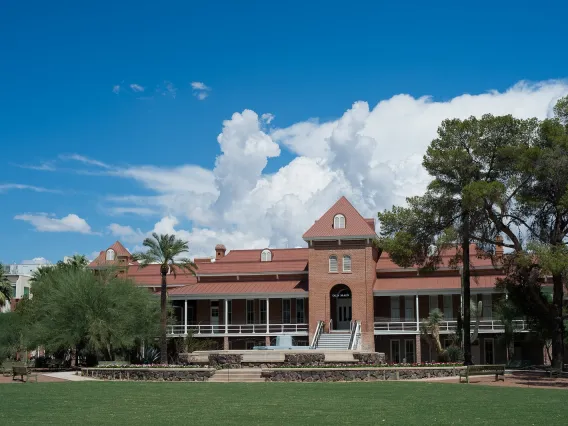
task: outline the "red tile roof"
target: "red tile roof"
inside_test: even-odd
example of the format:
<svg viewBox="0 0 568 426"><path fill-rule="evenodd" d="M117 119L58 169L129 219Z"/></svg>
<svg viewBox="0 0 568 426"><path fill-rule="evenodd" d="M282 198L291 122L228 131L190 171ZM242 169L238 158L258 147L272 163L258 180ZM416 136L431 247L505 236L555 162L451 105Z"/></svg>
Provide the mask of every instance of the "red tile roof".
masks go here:
<svg viewBox="0 0 568 426"><path fill-rule="evenodd" d="M248 282L244 281L230 282L198 283L200 284L189 285L168 290L169 296L190 295L233 295L240 294L244 295L261 294L307 294L308 289L308 285L306 281L292 280L294 281L260 281Z"/></svg>
<svg viewBox="0 0 568 426"><path fill-rule="evenodd" d="M262 273L276 272L274 273L297 272L307 270L308 258L308 248L296 248L294 249L271 249L272 255L272 260L267 262L261 262L261 252L264 250L232 250L224 257L214 262L206 263L199 263L197 271L198 275L231 274Z"/></svg>
<svg viewBox="0 0 568 426"><path fill-rule="evenodd" d="M161 284L160 265L156 264L151 264L144 268L134 265L130 266L125 277L132 279L140 286L160 286ZM179 286L197 283L197 278L190 274L176 270L177 274L177 278L172 274L168 274L167 279L167 286Z"/></svg>
<svg viewBox="0 0 568 426"><path fill-rule="evenodd" d="M470 244L470 262L473 267L484 267L493 266L492 261L490 258L478 256L477 247L475 244ZM379 272L387 270L404 269L394 263L387 252L383 251L377 265L377 271ZM452 248L442 254L442 263L439 267L449 267L449 262L456 254L456 249ZM414 266L415 269L417 266Z"/></svg>
<svg viewBox="0 0 568 426"><path fill-rule="evenodd" d="M448 290L461 288L461 276L456 276L434 277L430 276L426 277L419 277L389 278L379 278L375 281L374 290L379 292L383 291L387 292L398 291L421 290ZM490 288L494 288L498 275L491 275L487 276L481 276L471 277L471 290Z"/></svg>
<svg viewBox="0 0 568 426"><path fill-rule="evenodd" d="M371 226L371 219L365 219L360 214L345 197L341 197L333 206L304 233L303 238L306 239L340 237L351 237L355 236L359 237L374 238L376 237L374 226L374 220ZM345 215L345 228L333 228L334 217L338 214Z"/></svg>

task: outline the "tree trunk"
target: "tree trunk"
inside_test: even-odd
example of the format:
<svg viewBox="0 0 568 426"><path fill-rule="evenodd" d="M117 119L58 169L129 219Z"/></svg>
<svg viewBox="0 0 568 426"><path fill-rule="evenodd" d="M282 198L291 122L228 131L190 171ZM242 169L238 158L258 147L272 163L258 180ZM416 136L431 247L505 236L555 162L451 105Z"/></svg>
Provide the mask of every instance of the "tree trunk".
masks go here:
<svg viewBox="0 0 568 426"><path fill-rule="evenodd" d="M471 350L471 339L470 328L471 324L470 301L471 297L470 290L470 233L469 214L466 210L463 215L462 244L462 263L463 267L462 274L463 310L463 329L464 361L464 365L469 365L473 364Z"/></svg>
<svg viewBox="0 0 568 426"><path fill-rule="evenodd" d="M166 278L166 274L162 272L161 275L161 319L160 326L161 324L160 335L160 352L161 364L168 364L167 353L167 301Z"/></svg>
<svg viewBox="0 0 568 426"><path fill-rule="evenodd" d="M554 368L562 368L563 363L564 347L563 339L564 335L564 326L562 317L563 299L563 283L561 274L553 274L552 278L553 282L553 306L555 319L554 328L552 331L552 353L551 366Z"/></svg>

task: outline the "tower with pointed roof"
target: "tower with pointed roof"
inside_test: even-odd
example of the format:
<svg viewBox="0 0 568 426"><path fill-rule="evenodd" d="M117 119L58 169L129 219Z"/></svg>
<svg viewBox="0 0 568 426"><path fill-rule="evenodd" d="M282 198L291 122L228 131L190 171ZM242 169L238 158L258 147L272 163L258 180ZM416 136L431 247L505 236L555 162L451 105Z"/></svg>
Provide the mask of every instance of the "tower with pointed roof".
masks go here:
<svg viewBox="0 0 568 426"><path fill-rule="evenodd" d="M309 250L309 313L310 335L315 333L318 321L324 321L325 327L324 332L348 332L353 320L361 322L362 349L367 350L374 350L373 307L373 289L376 278L376 269L379 253L373 242L377 237L374 227L374 220L364 218L345 197L341 197L333 206L304 233L303 238L308 244Z"/></svg>

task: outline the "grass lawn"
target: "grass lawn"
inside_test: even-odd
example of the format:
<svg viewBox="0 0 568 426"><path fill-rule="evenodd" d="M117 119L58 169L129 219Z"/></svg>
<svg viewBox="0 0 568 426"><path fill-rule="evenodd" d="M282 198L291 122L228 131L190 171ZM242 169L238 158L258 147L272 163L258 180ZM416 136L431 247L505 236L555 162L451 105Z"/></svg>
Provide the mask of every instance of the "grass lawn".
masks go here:
<svg viewBox="0 0 568 426"><path fill-rule="evenodd" d="M0 425L28 423L59 424L183 424L332 424L523 424L567 425L568 420L568 392L560 390L530 389L441 384L392 382L362 383L316 383L312 384L276 383L241 384L187 383L68 382L60 383L0 384Z"/></svg>

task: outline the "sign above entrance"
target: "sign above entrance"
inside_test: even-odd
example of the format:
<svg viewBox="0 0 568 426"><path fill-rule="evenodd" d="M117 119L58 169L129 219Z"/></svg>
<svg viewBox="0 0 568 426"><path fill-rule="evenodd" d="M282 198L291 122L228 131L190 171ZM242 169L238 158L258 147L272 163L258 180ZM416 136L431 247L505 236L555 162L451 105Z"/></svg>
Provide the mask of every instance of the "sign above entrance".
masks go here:
<svg viewBox="0 0 568 426"><path fill-rule="evenodd" d="M346 291L341 291L337 293L332 293L331 296L333 298L342 298L340 299L347 298L351 298L351 293Z"/></svg>

